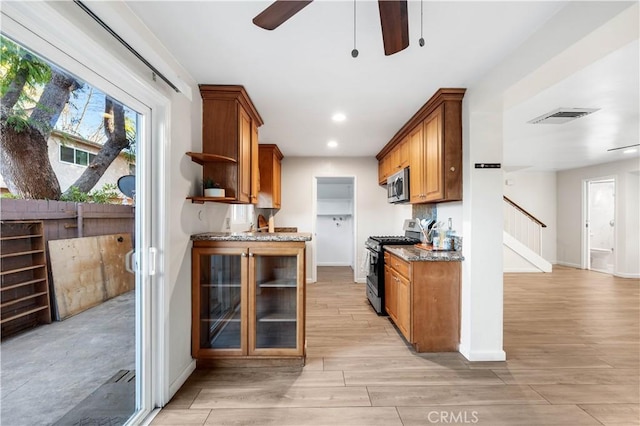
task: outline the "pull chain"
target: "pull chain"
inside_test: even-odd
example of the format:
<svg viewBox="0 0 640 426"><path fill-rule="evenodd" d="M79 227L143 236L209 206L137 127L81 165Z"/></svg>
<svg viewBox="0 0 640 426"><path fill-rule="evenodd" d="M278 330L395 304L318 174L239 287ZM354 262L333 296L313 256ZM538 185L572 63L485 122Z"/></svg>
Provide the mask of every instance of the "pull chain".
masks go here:
<svg viewBox="0 0 640 426"><path fill-rule="evenodd" d="M423 37L423 0L421 0L421 4L420 2L421 8L421 30L419 42L420 47L422 47L425 45L425 41Z"/></svg>
<svg viewBox="0 0 640 426"><path fill-rule="evenodd" d="M357 57L359 53L356 47L356 0L354 0L354 22L353 26L354 30L354 47L351 53L351 55L354 59L355 58Z"/></svg>

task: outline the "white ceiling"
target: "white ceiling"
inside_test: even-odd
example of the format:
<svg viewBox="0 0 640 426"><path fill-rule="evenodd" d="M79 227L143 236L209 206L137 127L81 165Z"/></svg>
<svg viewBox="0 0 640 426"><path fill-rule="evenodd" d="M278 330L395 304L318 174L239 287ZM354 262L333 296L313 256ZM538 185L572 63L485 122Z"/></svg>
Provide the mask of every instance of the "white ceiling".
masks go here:
<svg viewBox="0 0 640 426"><path fill-rule="evenodd" d="M515 1L505 2L423 2L425 48L417 46L420 35L420 1L409 1L410 47L392 56L384 56L377 1L357 1L357 47L360 53L357 59L350 57L353 46L353 2L316 0L276 30L267 31L253 25L251 19L269 5L268 1L146 1L126 2L199 84L243 84L266 123L260 129L260 143L276 143L285 156L374 156L439 87L471 87L526 40L564 6L566 2ZM605 149L638 143L638 100L639 86L638 47L635 43L596 62L579 72L506 110L504 117L504 165L512 168L565 169L623 158L621 152L607 156ZM559 107L592 107L602 109L591 115L563 125L532 125L525 122ZM348 119L340 124L332 122L331 115L342 111ZM338 147L330 150L326 143L332 139L338 141Z"/></svg>

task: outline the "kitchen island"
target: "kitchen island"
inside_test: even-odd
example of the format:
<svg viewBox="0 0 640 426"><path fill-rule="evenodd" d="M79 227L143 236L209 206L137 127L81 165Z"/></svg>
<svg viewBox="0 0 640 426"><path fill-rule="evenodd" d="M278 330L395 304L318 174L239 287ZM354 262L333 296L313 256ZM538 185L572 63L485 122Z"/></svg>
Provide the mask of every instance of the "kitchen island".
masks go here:
<svg viewBox="0 0 640 426"><path fill-rule="evenodd" d="M192 354L200 367L219 365L223 360L225 366L233 359L237 365L255 365L260 362L276 365L304 364L305 352L305 243L311 240L311 233L213 232L192 235Z"/></svg>
<svg viewBox="0 0 640 426"><path fill-rule="evenodd" d="M437 251L420 249L414 246L395 246L384 246L385 278L385 309L401 333L417 352L449 352L458 351L460 338L460 299L461 261L464 259L459 251Z"/></svg>

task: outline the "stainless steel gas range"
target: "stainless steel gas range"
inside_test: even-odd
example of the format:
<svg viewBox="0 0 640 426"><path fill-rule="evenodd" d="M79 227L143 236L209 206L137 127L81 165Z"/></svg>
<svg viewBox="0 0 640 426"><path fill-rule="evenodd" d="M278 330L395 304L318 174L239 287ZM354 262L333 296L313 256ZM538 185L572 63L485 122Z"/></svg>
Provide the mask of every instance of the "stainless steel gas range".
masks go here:
<svg viewBox="0 0 640 426"><path fill-rule="evenodd" d="M385 245L411 245L421 243L418 237L419 233L415 236L410 235L411 231L406 231L407 235L403 236L375 236L369 237L365 243L365 246L368 251L369 263L367 274L367 285L366 287L367 297L369 301L378 315L386 315L385 306L385 298L384 291L385 287L384 278L384 255L383 253Z"/></svg>

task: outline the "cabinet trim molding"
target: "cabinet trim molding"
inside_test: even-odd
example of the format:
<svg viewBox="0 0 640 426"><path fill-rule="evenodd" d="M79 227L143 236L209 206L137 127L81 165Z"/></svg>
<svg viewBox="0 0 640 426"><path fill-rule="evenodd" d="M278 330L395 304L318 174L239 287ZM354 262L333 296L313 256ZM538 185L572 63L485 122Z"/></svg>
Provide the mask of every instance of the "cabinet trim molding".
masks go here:
<svg viewBox="0 0 640 426"><path fill-rule="evenodd" d="M199 87L202 99L217 99L228 98L228 100L237 100L247 112L248 110L252 118L256 120L258 128L264 124L264 123L261 117L244 87L241 85L220 85L200 84Z"/></svg>

